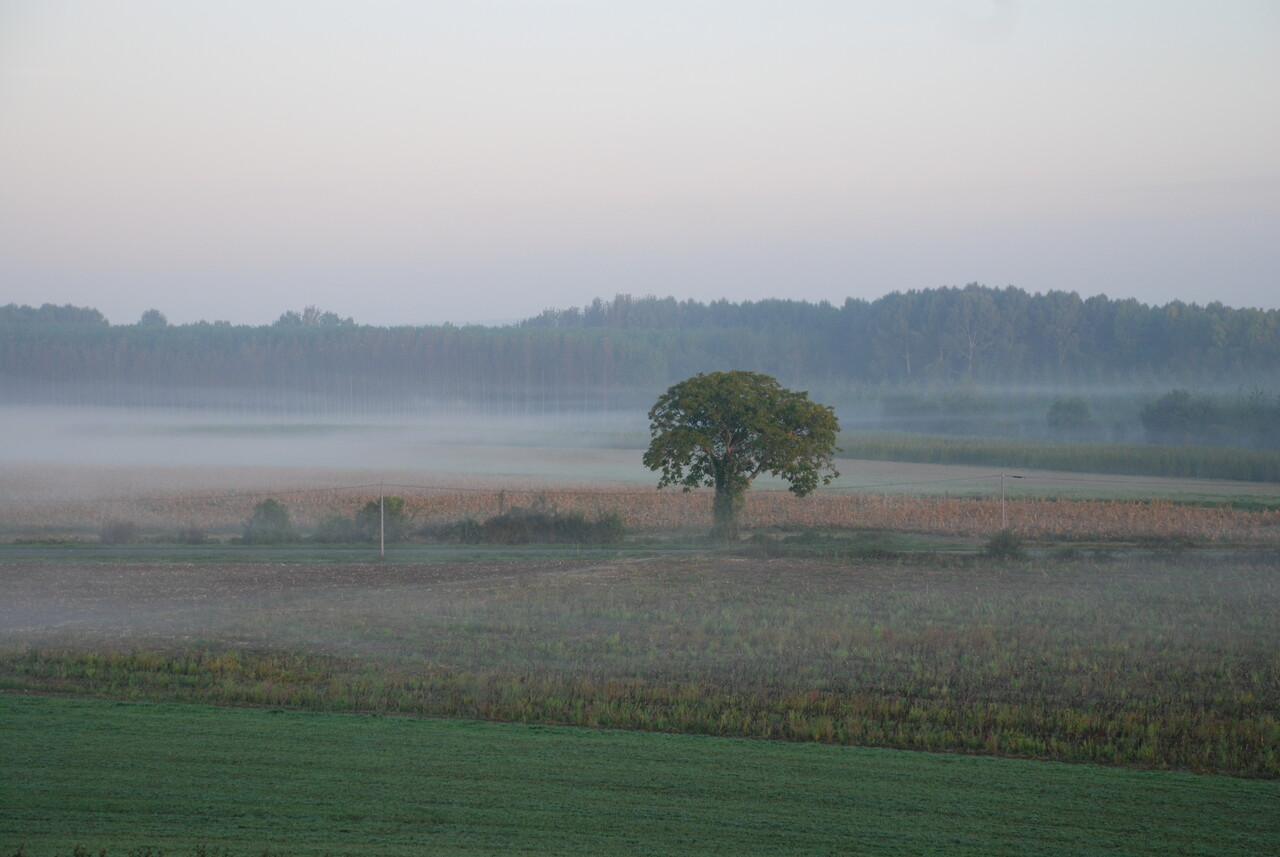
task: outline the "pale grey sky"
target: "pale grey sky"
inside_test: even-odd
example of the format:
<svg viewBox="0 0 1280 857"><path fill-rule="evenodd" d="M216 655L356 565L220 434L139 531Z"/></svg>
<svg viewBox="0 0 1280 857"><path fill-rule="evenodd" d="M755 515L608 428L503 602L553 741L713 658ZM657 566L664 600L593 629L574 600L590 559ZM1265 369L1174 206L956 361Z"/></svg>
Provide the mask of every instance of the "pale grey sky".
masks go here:
<svg viewBox="0 0 1280 857"><path fill-rule="evenodd" d="M0 302L90 304L122 324L155 306L175 322L221 319L258 324L309 304L379 324L514 319L623 292L705 300L780 297L830 301L969 282L1166 301L1280 307L1280 2L1041 2L1005 0L742 0L363 2L0 2Z"/></svg>

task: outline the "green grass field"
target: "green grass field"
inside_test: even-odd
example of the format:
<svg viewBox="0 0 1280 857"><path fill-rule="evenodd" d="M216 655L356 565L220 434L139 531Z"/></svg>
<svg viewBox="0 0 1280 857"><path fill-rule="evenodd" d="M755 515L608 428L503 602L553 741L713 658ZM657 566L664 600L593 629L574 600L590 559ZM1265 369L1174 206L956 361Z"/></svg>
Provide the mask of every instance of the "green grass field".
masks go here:
<svg viewBox="0 0 1280 857"><path fill-rule="evenodd" d="M1280 451L1231 447L1168 446L1149 444L1079 443L896 433L841 434L840 446L849 458L959 465L971 465L1121 475L1268 482L1280 482Z"/></svg>
<svg viewBox="0 0 1280 857"><path fill-rule="evenodd" d="M0 693L0 853L49 857L84 853L194 855L622 854L1001 855L1265 855L1280 850L1280 782L818 745L442 720L47 698Z"/></svg>

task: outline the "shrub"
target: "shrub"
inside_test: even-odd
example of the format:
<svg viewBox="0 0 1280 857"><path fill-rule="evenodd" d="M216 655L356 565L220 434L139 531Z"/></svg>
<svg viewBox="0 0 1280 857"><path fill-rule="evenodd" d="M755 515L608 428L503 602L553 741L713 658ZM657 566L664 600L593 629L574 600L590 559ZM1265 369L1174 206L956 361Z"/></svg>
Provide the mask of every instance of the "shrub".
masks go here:
<svg viewBox="0 0 1280 857"><path fill-rule="evenodd" d="M177 541L180 543L190 545L200 545L207 544L209 540L208 536L204 529L196 525L190 525L181 528L178 532Z"/></svg>
<svg viewBox="0 0 1280 857"><path fill-rule="evenodd" d="M1026 554L1023 541L1011 528L1004 528L994 535L985 543L983 550L984 555L996 559L1015 560L1025 558Z"/></svg>
<svg viewBox="0 0 1280 857"><path fill-rule="evenodd" d="M360 536L359 529L355 521L343 515L335 513L326 516L320 521L312 537L314 541L325 543L345 543L359 540Z"/></svg>
<svg viewBox="0 0 1280 857"><path fill-rule="evenodd" d="M409 519L406 512L404 498L397 496L385 496L381 504L376 500L370 500L356 513L354 525L359 538L368 541L377 541L383 533L387 541L402 541L407 535L409 528Z"/></svg>
<svg viewBox="0 0 1280 857"><path fill-rule="evenodd" d="M243 542L251 544L268 544L297 541L297 535L293 527L287 507L276 499L267 499L255 504L251 517L246 521Z"/></svg>
<svg viewBox="0 0 1280 857"><path fill-rule="evenodd" d="M378 542L385 531L386 541L403 541L408 537L410 530L410 518L407 513L404 498L397 496L385 496L381 505L378 499L369 500L351 518L336 513L328 515L321 520L312 537L314 541L325 543Z"/></svg>
<svg viewBox="0 0 1280 857"><path fill-rule="evenodd" d="M105 545L115 545L130 544L136 542L140 532L138 524L134 521L120 520L111 520L104 524L100 531L100 542Z"/></svg>
<svg viewBox="0 0 1280 857"><path fill-rule="evenodd" d="M620 541L626 532L621 516L615 512L604 513L593 521L580 512L562 513L544 508L531 508L515 507L506 512L479 522L472 518L466 518L443 527L435 533L439 538L466 543L516 544L549 543L607 544Z"/></svg>

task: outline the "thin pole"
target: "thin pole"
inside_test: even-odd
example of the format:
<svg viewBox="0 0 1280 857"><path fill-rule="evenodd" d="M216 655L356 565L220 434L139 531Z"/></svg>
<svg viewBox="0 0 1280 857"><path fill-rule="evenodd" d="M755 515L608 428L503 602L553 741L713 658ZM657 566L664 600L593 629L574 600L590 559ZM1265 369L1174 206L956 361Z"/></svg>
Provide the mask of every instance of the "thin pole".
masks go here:
<svg viewBox="0 0 1280 857"><path fill-rule="evenodd" d="M380 480L380 497L379 501L380 517L380 557L385 559L385 499L383 482Z"/></svg>
<svg viewBox="0 0 1280 857"><path fill-rule="evenodd" d="M1005 482L1006 476L1009 478L1023 478L1022 476L1000 473L1001 485L1001 509L1002 529L1007 529L1006 500Z"/></svg>

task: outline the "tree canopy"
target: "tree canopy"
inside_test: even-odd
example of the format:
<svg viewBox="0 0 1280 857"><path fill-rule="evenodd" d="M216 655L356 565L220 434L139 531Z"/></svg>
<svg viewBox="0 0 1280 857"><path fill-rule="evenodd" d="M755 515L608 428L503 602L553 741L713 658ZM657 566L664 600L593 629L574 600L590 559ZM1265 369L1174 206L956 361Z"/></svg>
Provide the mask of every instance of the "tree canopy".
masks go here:
<svg viewBox="0 0 1280 857"><path fill-rule="evenodd" d="M729 541L737 536L737 518L745 491L756 478L765 473L785 479L791 492L802 497L839 475L832 463L839 424L832 408L811 401L806 393L784 389L773 377L748 371L701 373L669 388L649 411L651 443L642 460L647 468L660 472L659 488L680 484L686 492L696 487L715 487L715 536Z"/></svg>
<svg viewBox="0 0 1280 857"><path fill-rule="evenodd" d="M251 516L245 524L243 541L248 544L269 544L295 541L297 537L287 507L277 499L269 498L256 503Z"/></svg>

